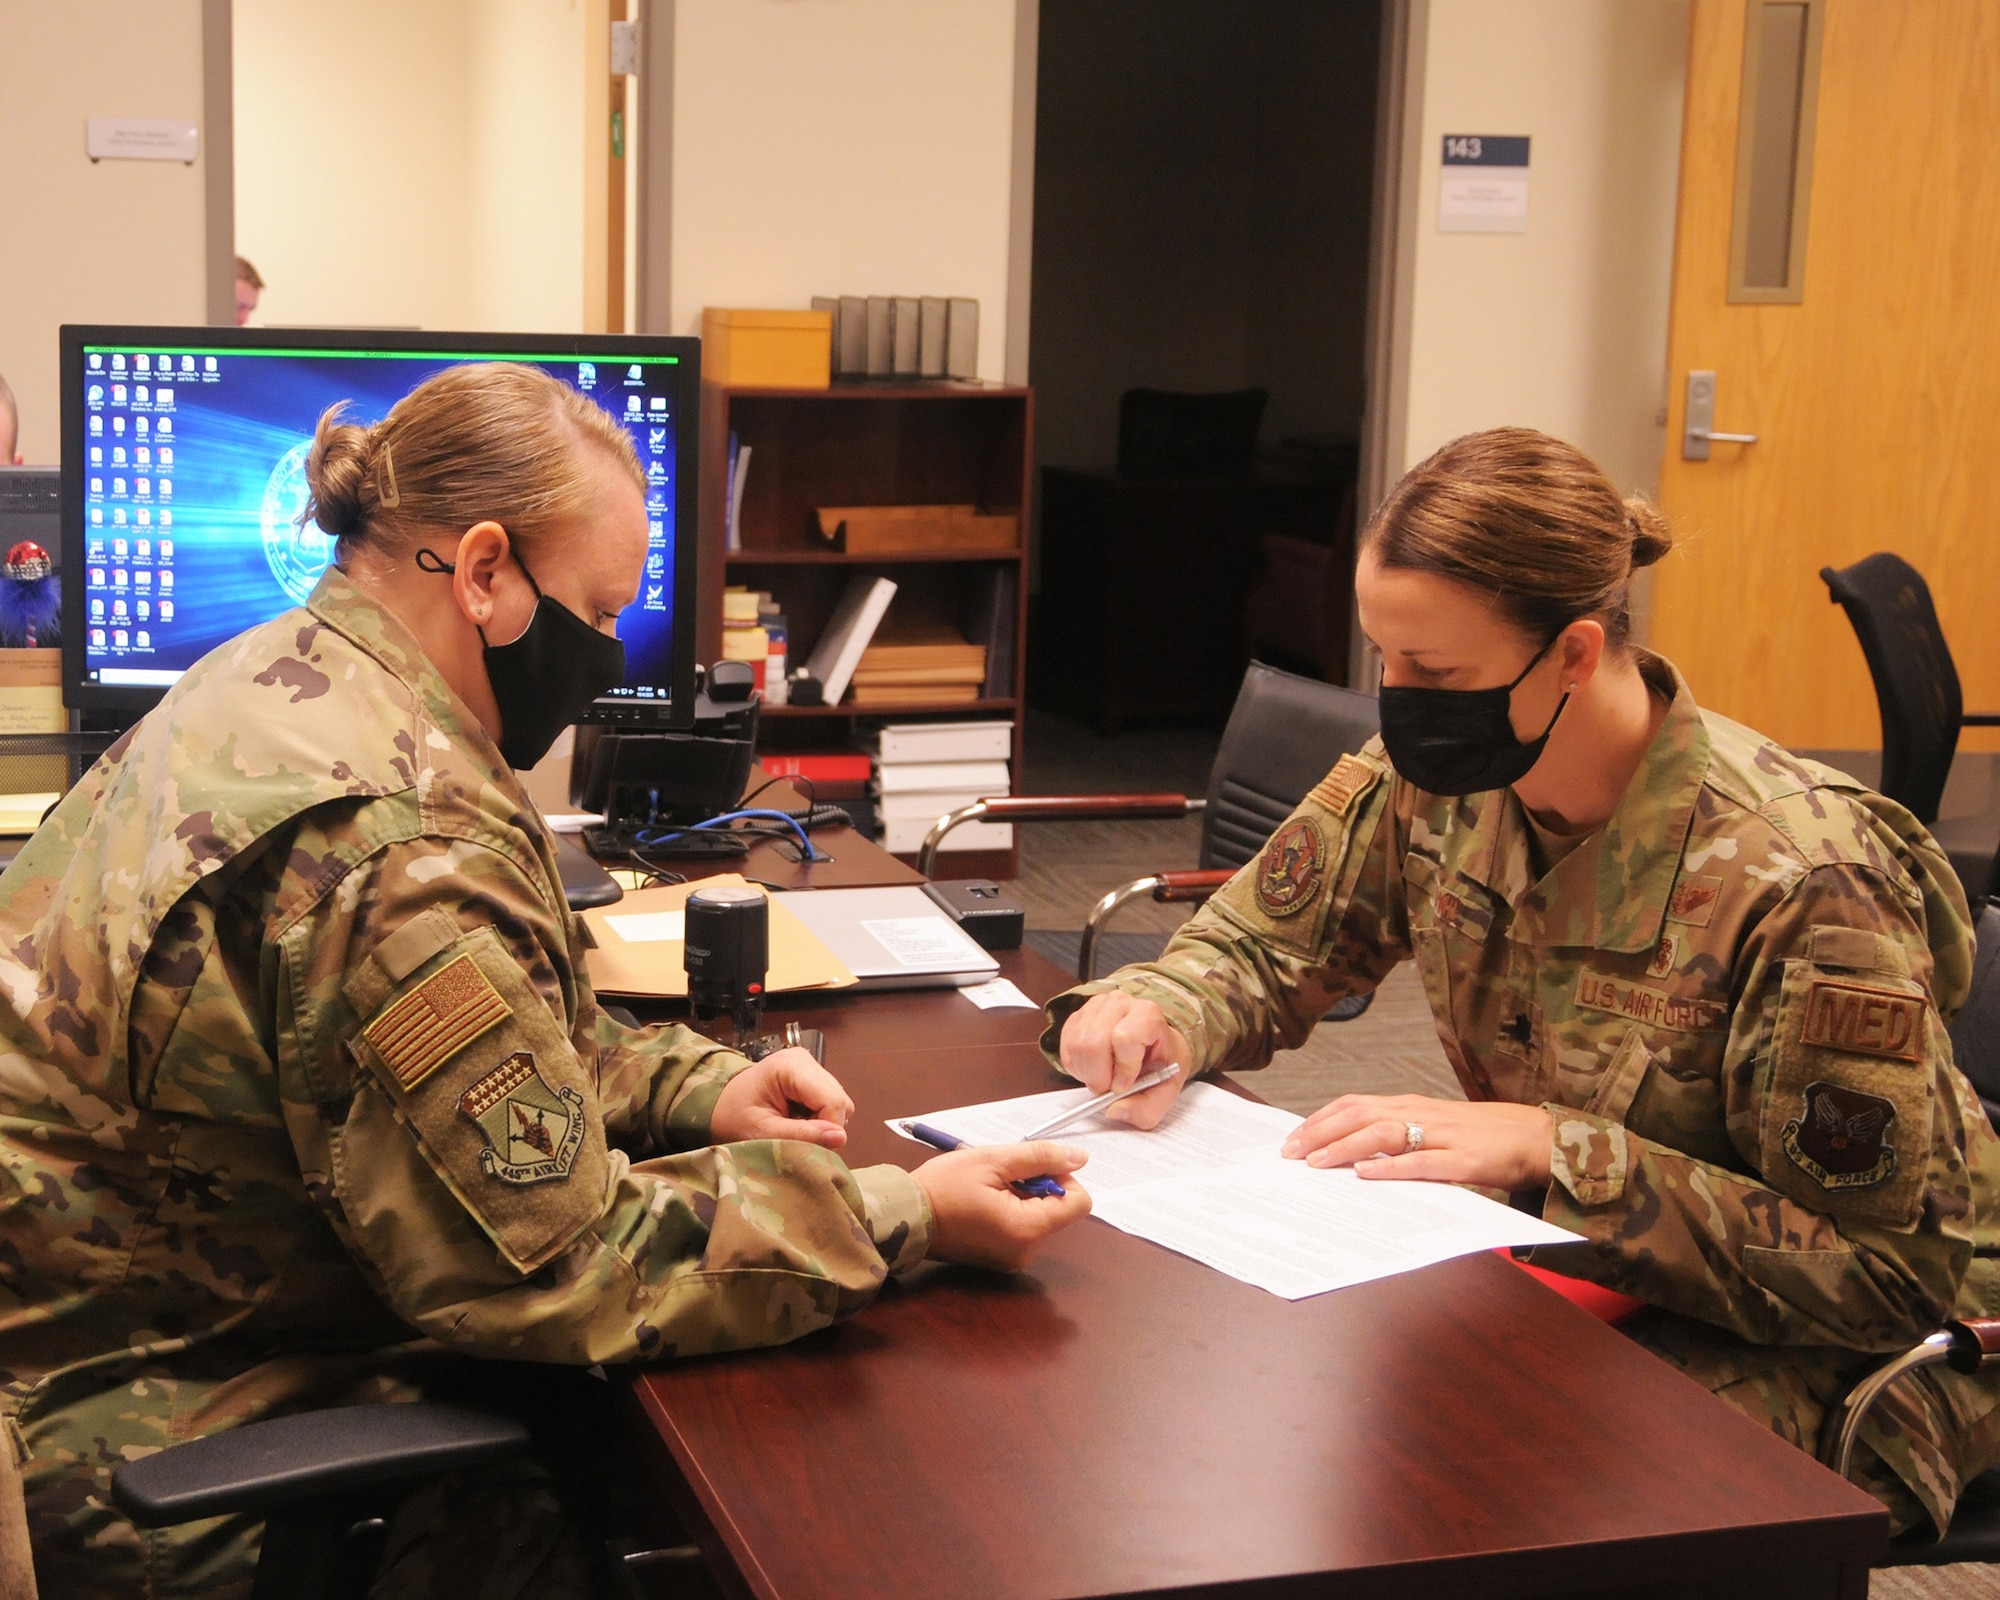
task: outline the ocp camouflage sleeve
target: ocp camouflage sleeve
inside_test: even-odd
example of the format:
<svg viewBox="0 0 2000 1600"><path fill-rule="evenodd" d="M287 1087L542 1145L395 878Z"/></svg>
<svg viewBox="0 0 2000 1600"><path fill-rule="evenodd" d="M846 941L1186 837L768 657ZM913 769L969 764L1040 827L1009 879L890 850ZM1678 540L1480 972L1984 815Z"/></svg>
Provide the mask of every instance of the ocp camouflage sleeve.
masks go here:
<svg viewBox="0 0 2000 1600"><path fill-rule="evenodd" d="M1396 817L1378 740L1342 759L1255 857L1180 928L1157 962L1130 966L1108 978L1072 989L1052 1001L1041 1048L1058 1067L1060 1033L1068 1018L1093 995L1115 990L1152 1000L1189 1042L1198 1072L1259 1069L1276 1049L1297 1047L1338 999L1372 990L1410 951L1400 866L1408 817Z"/></svg>
<svg viewBox="0 0 2000 1600"><path fill-rule="evenodd" d="M1763 1344L1828 1344L1860 1351L1897 1351L1930 1333L1953 1311L1976 1241L1978 1218L1992 1216L2000 1150L1982 1109L1957 1071L1933 993L1933 960L1918 906L1886 872L1844 862L1804 872L1743 942L1731 981L1741 998L1729 1017L1722 1072L1724 1123L1736 1160L1726 1163L1688 1154L1703 1142L1697 1129L1673 1143L1626 1127L1615 1091L1594 1110L1549 1103L1555 1126L1553 1180L1542 1213L1590 1242L1538 1251L1537 1259L1575 1271L1617 1289ZM1642 1049L1617 1071L1634 1083L1659 1063Z"/></svg>
<svg viewBox="0 0 2000 1600"><path fill-rule="evenodd" d="M390 1307L408 1322L460 1351L521 1359L601 1363L778 1342L827 1323L867 1301L891 1266L922 1258L927 1218L913 1180L896 1168L856 1176L833 1154L802 1143L766 1142L660 1155L703 1137L716 1093L743 1061L683 1028L617 1030L605 1071L591 1072L592 1052L608 1033L556 917L505 853L423 837L394 844L353 869L363 879L351 892L330 894L276 936L280 1081L306 1181Z"/></svg>

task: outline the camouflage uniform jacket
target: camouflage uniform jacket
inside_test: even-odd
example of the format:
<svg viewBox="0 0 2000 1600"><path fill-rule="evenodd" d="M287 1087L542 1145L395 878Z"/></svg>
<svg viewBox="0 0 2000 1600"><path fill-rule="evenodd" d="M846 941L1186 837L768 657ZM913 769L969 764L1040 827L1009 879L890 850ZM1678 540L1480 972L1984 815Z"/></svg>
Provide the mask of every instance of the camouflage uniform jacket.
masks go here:
<svg viewBox="0 0 2000 1600"><path fill-rule="evenodd" d="M1973 949L1963 894L1940 848L1903 808L1696 705L1665 660L1641 658L1650 686L1672 704L1613 818L1544 874L1537 869L1528 822L1511 789L1449 799L1419 791L1392 771L1379 740L1339 763L1253 860L1177 934L1157 964L1135 967L1057 999L1045 1049L1085 995L1114 986L1156 1000L1205 1070L1253 1068L1300 1042L1336 999L1372 989L1398 961L1417 962L1445 1051L1468 1097L1545 1105L1555 1126L1543 1216L1589 1241L1554 1252L1548 1262L1757 1344L1896 1351L1933 1332L1945 1316L2000 1311L2000 1262L1973 1259L1973 1246L2000 1243L2000 1145L1953 1059L1943 1023L1967 994Z"/></svg>
<svg viewBox="0 0 2000 1600"><path fill-rule="evenodd" d="M586 1364L775 1344L847 1314L928 1247L929 1211L915 1181L894 1167L854 1172L814 1145L766 1141L703 1149L715 1099L743 1060L679 1025L628 1031L598 1010L584 966L586 935L565 908L546 826L489 739L402 626L334 569L303 609L253 630L208 656L77 786L0 880L0 1397L32 1455L51 1415L148 1367L221 1385L191 1427L185 1395L169 1424L176 1435L299 1403L307 1352L363 1352L423 1336L471 1355Z"/></svg>

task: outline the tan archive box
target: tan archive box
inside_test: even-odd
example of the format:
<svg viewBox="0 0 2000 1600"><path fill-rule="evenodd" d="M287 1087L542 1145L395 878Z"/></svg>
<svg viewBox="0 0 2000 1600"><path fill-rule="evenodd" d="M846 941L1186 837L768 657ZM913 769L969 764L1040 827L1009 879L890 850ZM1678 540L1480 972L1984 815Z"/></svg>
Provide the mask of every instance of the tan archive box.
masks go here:
<svg viewBox="0 0 2000 1600"><path fill-rule="evenodd" d="M61 650L54 648L0 648L0 735L62 733L68 725L61 692ZM61 755L10 755L0 748L0 795L32 794L41 795L64 788L67 760ZM21 831L16 821L0 831Z"/></svg>
<svg viewBox="0 0 2000 1600"><path fill-rule="evenodd" d="M709 308L704 309L702 327L702 368L705 381L731 386L786 388L829 388L831 376L832 312Z"/></svg>

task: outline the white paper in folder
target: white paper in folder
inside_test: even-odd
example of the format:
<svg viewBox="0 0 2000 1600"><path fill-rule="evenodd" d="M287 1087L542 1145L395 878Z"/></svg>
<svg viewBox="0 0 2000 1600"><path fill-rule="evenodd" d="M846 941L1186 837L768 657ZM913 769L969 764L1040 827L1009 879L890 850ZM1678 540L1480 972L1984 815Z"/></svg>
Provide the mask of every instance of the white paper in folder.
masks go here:
<svg viewBox="0 0 2000 1600"><path fill-rule="evenodd" d="M982 981L998 973L998 961L975 942L917 886L829 889L773 893L771 901L787 910L849 969L863 988L903 988L963 985Z"/></svg>

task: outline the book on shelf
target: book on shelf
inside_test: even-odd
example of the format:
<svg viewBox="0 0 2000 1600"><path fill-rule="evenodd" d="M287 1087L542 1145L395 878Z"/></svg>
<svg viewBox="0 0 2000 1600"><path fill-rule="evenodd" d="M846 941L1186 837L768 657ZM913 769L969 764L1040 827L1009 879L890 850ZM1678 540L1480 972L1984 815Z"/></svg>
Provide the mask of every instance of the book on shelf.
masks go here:
<svg viewBox="0 0 2000 1600"><path fill-rule="evenodd" d="M1010 850L1014 842L1014 825L1006 823L974 822L962 825L947 835L940 847L941 853L974 850ZM884 848L894 854L909 855L917 853L937 818L882 820Z"/></svg>
<svg viewBox="0 0 2000 1600"><path fill-rule="evenodd" d="M883 796L913 793L971 792L978 798L1010 793L1009 767L1005 760L890 763L880 766L875 783Z"/></svg>
<svg viewBox="0 0 2000 1600"><path fill-rule="evenodd" d="M838 297L838 313L836 328L835 370L844 375L862 375L867 372L868 328L867 303L865 297L844 295Z"/></svg>
<svg viewBox="0 0 2000 1600"><path fill-rule="evenodd" d="M877 798L878 812L885 822L916 820L934 822L940 817L981 800L1004 796L1007 791L1004 783L998 788L984 786L955 791L921 791L897 794L883 794Z"/></svg>
<svg viewBox="0 0 2000 1600"><path fill-rule="evenodd" d="M1005 761L1011 758L1013 723L1005 718L973 721L888 724L878 730L875 738L877 762L883 766L913 762Z"/></svg>
<svg viewBox="0 0 2000 1600"><path fill-rule="evenodd" d="M856 688L913 687L932 685L955 687L969 685L983 691L986 678L983 656L968 664L953 666L881 667L871 666L865 655L852 680Z"/></svg>
<svg viewBox="0 0 2000 1600"><path fill-rule="evenodd" d="M932 704L951 705L973 703L982 698L982 683L954 684L925 683L910 685L854 685L851 702L857 706L887 708L921 706Z"/></svg>
<svg viewBox="0 0 2000 1600"><path fill-rule="evenodd" d="M729 551L740 552L743 547L742 534L742 508L745 488L753 447L747 444L738 446L735 442L736 436L732 433L732 449L728 489L729 496L726 526L726 546Z"/></svg>
<svg viewBox="0 0 2000 1600"><path fill-rule="evenodd" d="M871 376L888 376L892 371L893 342L891 302L889 296L866 296L866 350L865 373Z"/></svg>
<svg viewBox="0 0 2000 1600"><path fill-rule="evenodd" d="M727 455L724 483L724 547L726 552L733 553L739 549L735 519L735 487L740 446L739 435L733 430L728 434Z"/></svg>
<svg viewBox="0 0 2000 1600"><path fill-rule="evenodd" d="M828 802L871 799L873 762L866 754L851 752L789 754L765 753L757 757L767 774L775 778L798 779L812 784L814 799Z"/></svg>
<svg viewBox="0 0 2000 1600"><path fill-rule="evenodd" d="M912 296L891 296L891 372L900 376L917 376L919 369L920 299Z"/></svg>
<svg viewBox="0 0 2000 1600"><path fill-rule="evenodd" d="M979 303L976 298L954 298L948 301L945 372L955 378L976 378L978 374Z"/></svg>
<svg viewBox="0 0 2000 1600"><path fill-rule="evenodd" d="M920 299L918 350L918 374L924 377L943 377L945 372L948 302L944 297L926 296Z"/></svg>
<svg viewBox="0 0 2000 1600"><path fill-rule="evenodd" d="M853 674L898 589L892 579L856 574L851 578L806 665L822 687L824 702L829 706L837 705L848 690Z"/></svg>
<svg viewBox="0 0 2000 1600"><path fill-rule="evenodd" d="M986 671L983 698L1005 698L1014 692L1017 620L1016 597L1018 570L1015 566L997 564L975 568L969 576L961 616L961 628L965 639L984 647Z"/></svg>

